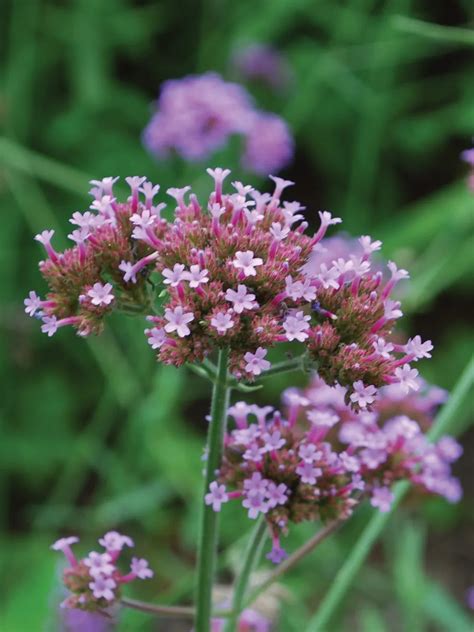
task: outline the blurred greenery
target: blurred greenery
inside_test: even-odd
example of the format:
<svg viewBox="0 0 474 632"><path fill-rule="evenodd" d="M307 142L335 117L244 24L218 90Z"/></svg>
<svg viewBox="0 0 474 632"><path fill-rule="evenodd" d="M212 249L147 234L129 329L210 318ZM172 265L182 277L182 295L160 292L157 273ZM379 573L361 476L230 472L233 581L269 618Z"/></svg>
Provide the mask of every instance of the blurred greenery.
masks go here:
<svg viewBox="0 0 474 632"><path fill-rule="evenodd" d="M413 276L405 292L406 334L417 333L435 342L434 358L421 367L430 382L452 389L472 352L473 335L470 328L474 198L465 185L466 167L458 159L474 132L474 89L472 63L474 13L471 0L380 0L329 0L195 1L71 0L4 0L0 7L0 197L1 397L0 489L4 499L0 513L1 595L0 630L15 632L62 629L56 614L61 595L58 557L47 547L59 534L78 533L87 551L104 529L118 528L132 535L157 572L156 580L130 589L130 595L163 603L190 603L200 486L201 456L210 390L207 382L189 371L157 366L143 338L143 321L113 319L103 337L84 341L63 330L51 341L23 314L23 298L31 288L44 290L36 265L41 253L31 237L40 229L53 227L64 246L69 214L88 205L88 179L112 175L145 174L165 188L191 183L198 192L209 186L204 164L186 165L176 159L157 164L147 153L139 140L162 80L213 69L232 80L231 53L250 42L266 42L282 51L295 74L288 91L275 95L260 85L248 85L261 107L285 116L296 138L296 159L283 175L296 182L293 194L306 206L310 223L319 208L330 208L344 218L344 231L384 239L384 255L409 268ZM371 632L473 629L463 599L471 580L473 455L472 405L463 407L456 424L466 451L457 468L465 489L465 501L454 507L440 500L401 507L339 610L331 630ZM367 522L368 512L363 507L354 519L284 580L289 592L275 629L285 632L303 629ZM223 559L232 560L242 551L248 520L237 507L227 507L222 522ZM121 618L121 630L189 630L187 623L179 627L127 609ZM263 390L247 395L256 401L277 404L281 390L290 383L305 384L304 375L288 374L265 381ZM265 188L268 184L240 171L238 159L239 143L232 143L209 162L232 167L235 177ZM287 548L293 549L314 533L315 525L304 524L293 530ZM230 579L228 569L222 568L222 581Z"/></svg>

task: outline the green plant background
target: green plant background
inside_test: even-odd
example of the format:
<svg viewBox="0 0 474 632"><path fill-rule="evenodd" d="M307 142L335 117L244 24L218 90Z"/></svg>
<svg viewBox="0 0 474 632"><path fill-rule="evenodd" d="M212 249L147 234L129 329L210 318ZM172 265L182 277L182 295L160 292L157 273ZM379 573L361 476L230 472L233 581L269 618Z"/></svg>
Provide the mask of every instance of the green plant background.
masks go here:
<svg viewBox="0 0 474 632"><path fill-rule="evenodd" d="M310 222L320 208L329 208L344 218L344 229L356 235L368 233L384 241L384 254L410 269L412 277L404 296L406 334L419 333L436 344L433 359L421 366L424 376L433 383L452 389L471 353L469 274L473 263L472 225L474 197L466 188L466 167L458 158L474 133L473 12L470 0L419 2L412 0L297 0L173 2L6 0L0 6L0 196L1 396L0 486L3 502L0 511L0 627L4 632L59 631L56 605L61 598L58 557L48 546L60 534L79 533L85 553L104 530L114 527L131 534L156 571L156 580L130 588L129 595L167 603L186 603L191 598L201 474L201 458L210 390L208 384L190 372L157 365L143 335L143 321L113 317L103 337L83 341L64 329L52 340L40 334L38 323L23 314L23 299L30 289L45 290L36 266L41 253L32 236L44 228L55 228L58 245L64 246L70 213L88 207L88 179L112 175L146 175L166 188L191 183L198 192L210 185L205 166L231 166L236 177L266 188L269 184L240 172L238 141L204 164L187 166L177 159L157 164L143 148L139 139L162 80L213 69L231 79L230 54L247 43L266 42L279 48L289 61L295 78L286 92L276 95L259 85L248 86L261 107L284 115L297 139L295 161L282 175L296 182L293 195L307 206ZM453 507L440 500L404 505L393 518L334 618L331 630L377 631L471 630L463 595L472 582L472 476L473 434L469 427L469 405L463 406L453 430L461 434L466 453L456 468L465 488L465 500ZM284 581L289 593L275 629L284 632L302 630L366 523L370 512L363 507L350 524L303 563ZM228 507L222 517L223 566L233 561L244 545L241 536L250 525L241 509ZM190 626L150 619L146 614L124 611L120 630L187 630ZM277 404L281 390L290 383L305 384L305 376L272 378L255 397L256 401ZM313 533L314 524L295 527L287 546L291 550Z"/></svg>

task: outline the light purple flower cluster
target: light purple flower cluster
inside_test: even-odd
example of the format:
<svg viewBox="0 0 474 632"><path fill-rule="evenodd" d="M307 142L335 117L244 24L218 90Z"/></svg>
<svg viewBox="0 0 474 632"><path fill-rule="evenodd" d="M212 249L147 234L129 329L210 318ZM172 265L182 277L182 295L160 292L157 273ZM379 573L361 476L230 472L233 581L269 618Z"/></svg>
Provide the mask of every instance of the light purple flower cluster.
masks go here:
<svg viewBox="0 0 474 632"><path fill-rule="evenodd" d="M110 531L98 540L104 551L99 552L93 551L83 558L78 560L71 549L72 545L78 542L78 538L73 536L59 539L50 547L56 551L62 551L70 565L64 570L64 583L71 593L61 605L66 608L76 608L88 611L100 611L109 608L120 600L121 592L121 586L136 579L145 579L153 577L153 571L149 568L147 560L133 557L129 572L122 574L117 565L123 547L134 547L132 539L115 531Z"/></svg>
<svg viewBox="0 0 474 632"><path fill-rule="evenodd" d="M144 132L143 139L149 151L160 158L167 158L173 150L187 160L200 160L205 159L224 146L232 135L241 135L245 141L245 149L242 161L244 168L263 175L271 171L276 172L286 166L293 156L293 140L285 122L277 116L257 110L250 96L243 87L223 80L217 73L207 73L199 76L190 76L177 80L171 80L164 83L157 104L157 108Z"/></svg>
<svg viewBox="0 0 474 632"><path fill-rule="evenodd" d="M389 261L386 279L377 263L373 268L372 256L382 245L365 235L355 242L351 253L328 262L315 261L314 253L321 250L328 227L342 222L326 211L319 213L320 225L314 235L307 235L301 203L282 201L282 191L293 183L274 176L274 193L262 193L240 182L232 182L233 191L225 194L222 184L231 171L218 168L207 170L214 180L214 189L202 205L188 187L166 191L175 201L175 217L171 222L160 216L165 203L153 203L160 187L139 176L126 178L132 192L124 203L118 202L113 193L114 177L92 182L94 201L86 213L75 212L70 221L76 227L69 236L76 245L59 253L52 245L53 231L47 230L36 236L48 255L39 267L51 290L44 301L32 291L25 301L25 312L42 320L42 331L51 337L61 326L72 325L82 337L102 330L104 318L113 310L150 315L146 334L160 361L178 366L186 362L201 362L216 349L226 347L230 352L230 367L236 378L252 380L271 367L266 352L276 343L299 342L328 384L338 383L349 388L347 397L356 409L372 406L378 388L390 383L400 383L406 392L415 388L418 371L409 364L430 355L431 345L417 336L405 346L389 341L395 321L402 316L399 302L390 298L394 287L409 274Z"/></svg>
<svg viewBox="0 0 474 632"><path fill-rule="evenodd" d="M289 389L283 394L284 414L268 406L264 407L238 402L228 410L237 427L226 435L224 457L216 479L211 484L204 501L218 512L224 503L238 498L252 520L264 514L272 535L273 547L267 557L276 564L287 556L280 544L280 535L287 533L289 524L309 520L345 519L350 516L355 505L367 496L373 506L384 512L390 509L393 498L391 487L396 481L409 480L421 493L443 495L449 502L457 502L461 495L460 483L451 475L451 465L462 453L461 446L447 435L434 444L430 443L422 430L444 397L442 390L428 388L416 377L417 395L399 398L404 386L396 385L381 389L372 411L367 411L359 398L362 411L358 413L347 404L347 390L340 386L329 386L317 376L307 390ZM364 392L365 403L370 403L371 395Z"/></svg>

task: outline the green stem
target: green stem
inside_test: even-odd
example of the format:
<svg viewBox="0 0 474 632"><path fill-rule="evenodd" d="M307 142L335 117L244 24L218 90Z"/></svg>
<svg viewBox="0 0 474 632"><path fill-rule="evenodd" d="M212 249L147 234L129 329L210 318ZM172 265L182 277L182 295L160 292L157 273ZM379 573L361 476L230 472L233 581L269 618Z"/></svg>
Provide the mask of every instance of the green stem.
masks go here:
<svg viewBox="0 0 474 632"><path fill-rule="evenodd" d="M195 612L194 608L183 606L164 606L156 604L153 604L137 600L123 597L121 600L121 604L126 607L159 616L183 618L191 618L194 616Z"/></svg>
<svg viewBox="0 0 474 632"><path fill-rule="evenodd" d="M271 368L261 374L260 379L262 379L273 376L278 374L292 371L304 368L303 367L303 361L301 356L294 358L274 364Z"/></svg>
<svg viewBox="0 0 474 632"><path fill-rule="evenodd" d="M218 535L218 518L219 514L203 502L198 553L195 632L209 632L212 606L212 587L216 563L216 558ZM213 388L211 408L211 419L209 427L207 445L207 455L204 494L208 491L210 483L214 480L221 460L229 399L229 388L227 384L228 350L223 348L219 353L217 372Z"/></svg>
<svg viewBox="0 0 474 632"><path fill-rule="evenodd" d="M249 539L245 554L241 571L235 584L232 603L231 614L227 620L224 630L224 632L232 632L236 630L239 617L243 607L243 603L250 576L258 560L258 553L267 533L267 525L263 515L256 525Z"/></svg>
<svg viewBox="0 0 474 632"><path fill-rule="evenodd" d="M307 626L305 632L322 632L329 629L328 623L332 618L373 546L387 523L390 517L411 486L406 480L395 485L394 500L391 510L386 513L376 512L370 520L336 576L318 610ZM428 435L429 439L433 441L452 429L457 419L458 414L473 383L474 371L474 359L467 364L450 398L437 417Z"/></svg>

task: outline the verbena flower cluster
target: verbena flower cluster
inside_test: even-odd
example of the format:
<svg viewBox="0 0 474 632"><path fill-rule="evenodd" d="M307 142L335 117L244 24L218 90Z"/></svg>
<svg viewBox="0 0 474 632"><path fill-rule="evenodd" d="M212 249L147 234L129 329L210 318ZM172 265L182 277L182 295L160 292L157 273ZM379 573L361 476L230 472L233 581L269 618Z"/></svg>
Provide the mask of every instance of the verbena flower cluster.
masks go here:
<svg viewBox="0 0 474 632"><path fill-rule="evenodd" d="M288 164L293 155L293 140L285 122L276 115L257 110L251 97L243 87L237 84L224 81L217 73L207 73L199 76L190 76L177 80L171 80L164 83L157 104L156 110L144 132L143 140L150 152L160 158L166 158L174 151L187 160L201 160L207 158L217 150L225 146L232 135L241 135L244 139L245 147L241 163L247 170L262 174L278 171Z"/></svg>
<svg viewBox="0 0 474 632"><path fill-rule="evenodd" d="M388 339L396 320L402 316L399 302L391 298L392 289L409 274L389 261L387 278L372 262L371 257L382 245L365 235L357 241L353 254L323 264L313 260L329 227L342 221L325 211L319 213L320 225L314 235L307 235L302 206L296 201L281 201L282 191L292 183L274 176L274 193L261 193L250 186L233 181L233 193L223 193L223 182L230 172L219 168L208 171L214 180L214 190L202 205L188 187L166 191L177 202L172 222L161 216L165 203L153 203L159 188L141 177L125 178L132 192L125 202L117 202L112 189L117 177L92 182L94 200L86 213L75 212L70 220L74 227L69 237L76 245L60 253L52 245L53 230L45 230L34 238L44 246L47 258L39 264L50 290L44 301L32 291L25 301L25 312L42 320L42 331L51 336L61 327L71 324L82 337L102 330L104 317L115 309L148 315L147 340L161 362L178 366L186 362L201 362L218 348L229 348L231 372L239 379L252 380L271 367L266 352L277 343L299 342L326 382L348 387L347 399L354 407L364 409L374 401L378 387L399 382L406 392L415 388L418 371L408 364L429 355L431 347L417 336L406 345L393 345Z"/></svg>
<svg viewBox="0 0 474 632"><path fill-rule="evenodd" d="M63 577L65 585L71 593L61 605L66 608L76 608L88 611L99 611L108 609L120 600L122 585L131 582L136 579L145 579L153 577L153 573L146 560L133 557L129 571L124 575L118 568L117 563L123 548L135 546L132 539L115 531L110 531L98 540L104 550L99 552L93 551L83 558L78 560L71 549L72 545L78 542L78 538L73 536L59 539L50 547L54 550L63 552L69 564L65 569Z"/></svg>
<svg viewBox="0 0 474 632"><path fill-rule="evenodd" d="M309 520L347 519L352 513L355 505L367 496L373 506L384 512L390 509L393 498L391 487L398 480L410 480L422 493L442 495L450 502L457 502L461 495L459 482L451 475L451 463L460 456L462 449L454 439L448 436L442 438L435 444L430 444L422 428L431 422L433 414L446 394L440 389L426 387L419 379L415 379L418 394L407 397L401 385L388 386L380 390L372 409L356 413L347 403L347 391L341 386L329 386L318 376L306 391L288 389L283 396L284 412L239 402L232 406L228 412L235 422L235 429L226 435L224 457L216 480L211 483L205 502L218 512L227 501L238 499L252 520L264 514L272 535L273 547L267 557L276 564L287 556L280 543L280 536L288 532L289 524Z"/></svg>

